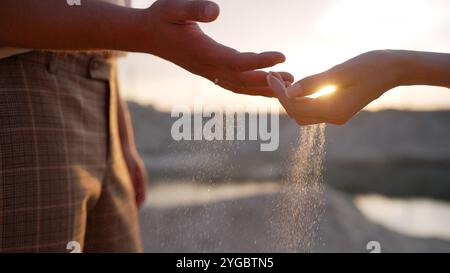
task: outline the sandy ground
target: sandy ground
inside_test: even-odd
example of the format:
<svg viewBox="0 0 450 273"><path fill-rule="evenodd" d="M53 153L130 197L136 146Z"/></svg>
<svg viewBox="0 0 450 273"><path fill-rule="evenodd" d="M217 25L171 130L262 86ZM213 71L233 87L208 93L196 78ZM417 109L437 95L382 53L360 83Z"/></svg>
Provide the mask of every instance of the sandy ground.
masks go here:
<svg viewBox="0 0 450 273"><path fill-rule="evenodd" d="M151 189L148 203L140 214L142 235L146 252L257 252L290 251L277 238L277 231L273 227L270 220L273 215L274 204L281 194L276 183L264 183L260 185L255 182L242 184L225 184L215 187L181 183L160 186ZM382 252L450 252L450 241L418 238L406 236L387 229L366 219L356 207L352 197L327 187L324 194L326 202L324 215L321 222L318 226L320 239L316 240L312 249L307 250L299 248L295 251L330 252L369 252L366 248L369 241L376 241L380 243Z"/></svg>

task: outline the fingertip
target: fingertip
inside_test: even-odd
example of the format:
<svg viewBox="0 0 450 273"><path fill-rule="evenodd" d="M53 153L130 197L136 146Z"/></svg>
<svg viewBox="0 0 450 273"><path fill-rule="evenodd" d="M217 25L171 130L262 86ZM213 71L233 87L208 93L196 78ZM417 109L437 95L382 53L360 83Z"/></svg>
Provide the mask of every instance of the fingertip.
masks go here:
<svg viewBox="0 0 450 273"><path fill-rule="evenodd" d="M282 76L277 72L271 72L271 74L275 77L282 83L284 82L284 80Z"/></svg>
<svg viewBox="0 0 450 273"><path fill-rule="evenodd" d="M279 52L277 52L279 56L280 60L280 61L285 62L287 58L286 57L283 53Z"/></svg>
<svg viewBox="0 0 450 273"><path fill-rule="evenodd" d="M275 64L283 63L286 61L286 57L282 53L278 52L264 52L260 54L260 55L270 60L270 63Z"/></svg>
<svg viewBox="0 0 450 273"><path fill-rule="evenodd" d="M266 81L268 86L271 88L272 88L271 83L271 78L270 80L271 75L270 72L269 72L266 77Z"/></svg>
<svg viewBox="0 0 450 273"><path fill-rule="evenodd" d="M208 2L205 7L204 10L204 14L205 22L210 22L216 20L220 14L220 9L219 5L213 2Z"/></svg>
<svg viewBox="0 0 450 273"><path fill-rule="evenodd" d="M272 72L269 72L266 78L268 86L273 90L275 90L275 81L276 77L274 76Z"/></svg>
<svg viewBox="0 0 450 273"><path fill-rule="evenodd" d="M287 72L279 72L279 73L282 77L284 81L289 82L291 84L293 83L295 79L293 75Z"/></svg>
<svg viewBox="0 0 450 273"><path fill-rule="evenodd" d="M280 84L281 84L276 75L274 72L269 72L269 73L267 76L267 82L269 86L273 91L276 95L278 97L280 97L281 94L280 93L282 88L285 88L280 86Z"/></svg>
<svg viewBox="0 0 450 273"><path fill-rule="evenodd" d="M293 98L301 96L304 92L304 90L301 82L298 82L288 87L287 90L286 94L288 98Z"/></svg>
<svg viewBox="0 0 450 273"><path fill-rule="evenodd" d="M286 60L286 56L282 53L278 52L274 52L274 61L276 61L278 63L284 63Z"/></svg>
<svg viewBox="0 0 450 273"><path fill-rule="evenodd" d="M168 19L172 22L178 23L191 22L201 22L208 23L216 20L219 15L220 11L219 5L211 1L197 0L186 1L184 0L174 0L172 1L160 1L165 5L165 9L167 13Z"/></svg>

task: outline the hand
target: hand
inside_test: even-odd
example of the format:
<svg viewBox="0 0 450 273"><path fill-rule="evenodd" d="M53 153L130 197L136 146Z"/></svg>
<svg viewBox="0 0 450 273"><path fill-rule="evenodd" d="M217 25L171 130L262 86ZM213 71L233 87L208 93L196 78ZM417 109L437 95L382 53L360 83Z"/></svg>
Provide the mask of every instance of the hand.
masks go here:
<svg viewBox="0 0 450 273"><path fill-rule="evenodd" d="M133 185L135 193L135 198L137 207L139 208L143 205L145 201L147 188L148 178L145 166L136 149L137 148L132 148L128 145L122 142L122 149L124 157Z"/></svg>
<svg viewBox="0 0 450 273"><path fill-rule="evenodd" d="M211 1L165 0L159 0L148 9L144 11L143 28L140 39L146 43L141 45L145 50L137 49L137 51L145 51L170 61L193 73L209 79L224 88L239 93L274 97L273 91L267 86L266 79L267 73L262 71L255 71L259 69L269 67L285 61L284 55L276 52L267 52L259 54L253 53L242 53L218 43L206 35L196 22L213 22L219 15L219 6ZM280 73L285 81L292 82L294 77L288 73ZM142 39L147 33L151 33L150 39Z"/></svg>
<svg viewBox="0 0 450 273"><path fill-rule="evenodd" d="M398 59L393 51L381 50L366 53L356 57L348 61L336 66L325 72L304 78L295 84L287 88L286 93L278 91L277 96L289 115L296 120L299 125L307 125L321 123L328 123L342 125L348 121L362 109L372 101L378 98L386 91L399 85L399 77L401 71ZM330 94L319 97L314 99L305 97L313 94L322 88L329 85L336 86L336 91Z"/></svg>

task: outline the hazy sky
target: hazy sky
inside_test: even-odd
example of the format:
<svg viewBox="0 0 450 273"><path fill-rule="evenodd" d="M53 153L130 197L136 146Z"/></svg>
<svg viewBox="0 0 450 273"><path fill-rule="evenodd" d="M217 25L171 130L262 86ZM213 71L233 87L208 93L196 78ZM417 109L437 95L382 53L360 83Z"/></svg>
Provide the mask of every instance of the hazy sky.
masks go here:
<svg viewBox="0 0 450 273"><path fill-rule="evenodd" d="M201 25L204 31L222 43L242 51L254 51L279 50L287 56L288 61L272 70L288 70L298 79L311 74L319 72L366 51L377 49L403 49L450 52L450 0L216 0L221 7L221 15L215 23ZM152 104L161 109L169 109L176 104L193 104L193 97L201 97L205 103L224 104L263 104L271 101L269 99L237 95L217 87L208 81L193 75L172 64L153 56L142 54L131 54L120 63L121 89L126 97L144 104ZM401 87L389 92L368 107L369 111L389 108L415 110L450 109L450 89L417 86L415 87ZM134 0L134 6L148 7L154 0Z"/></svg>

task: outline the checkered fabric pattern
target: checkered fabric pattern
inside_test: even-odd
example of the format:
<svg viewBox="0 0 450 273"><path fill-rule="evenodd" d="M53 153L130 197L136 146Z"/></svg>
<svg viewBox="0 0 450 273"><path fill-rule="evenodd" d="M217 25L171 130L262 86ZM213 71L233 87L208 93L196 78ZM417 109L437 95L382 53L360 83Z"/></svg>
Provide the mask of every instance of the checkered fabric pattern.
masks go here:
<svg viewBox="0 0 450 273"><path fill-rule="evenodd" d="M134 200L134 194L128 171L122 155L117 125L117 88L115 82L114 60L97 54L62 54L45 52L31 52L0 60L0 252L67 252L68 242L78 242L83 252L140 252L141 248L136 206Z"/></svg>

